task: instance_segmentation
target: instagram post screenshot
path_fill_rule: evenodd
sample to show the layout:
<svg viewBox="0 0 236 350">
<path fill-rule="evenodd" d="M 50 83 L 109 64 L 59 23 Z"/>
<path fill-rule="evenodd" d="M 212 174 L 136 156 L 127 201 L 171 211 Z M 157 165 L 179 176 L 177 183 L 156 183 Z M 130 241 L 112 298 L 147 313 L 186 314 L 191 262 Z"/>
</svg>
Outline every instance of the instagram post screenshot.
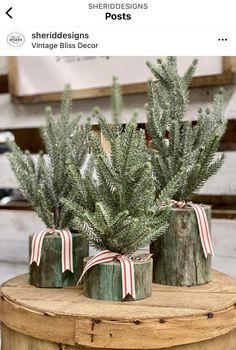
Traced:
<svg viewBox="0 0 236 350">
<path fill-rule="evenodd" d="M 1 0 L 0 5 L 0 350 L 227 350 L 236 350 L 236 36 L 235 5 L 232 0 L 209 2 L 201 0 L 195 3 L 185 0 L 89 0 L 64 2 L 52 1 Z"/>
</svg>

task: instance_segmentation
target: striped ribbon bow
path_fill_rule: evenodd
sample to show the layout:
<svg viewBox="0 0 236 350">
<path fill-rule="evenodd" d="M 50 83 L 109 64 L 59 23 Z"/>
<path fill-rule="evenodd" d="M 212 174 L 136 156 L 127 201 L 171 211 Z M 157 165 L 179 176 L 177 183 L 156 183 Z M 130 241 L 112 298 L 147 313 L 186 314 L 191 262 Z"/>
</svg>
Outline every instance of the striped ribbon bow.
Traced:
<svg viewBox="0 0 236 350">
<path fill-rule="evenodd" d="M 204 209 L 201 205 L 194 204 L 190 202 L 186 203 L 186 202 L 177 201 L 173 200 L 171 202 L 173 207 L 180 208 L 185 208 L 187 205 L 192 207 L 194 209 L 197 219 L 199 230 L 201 242 L 206 259 L 208 255 L 213 256 L 215 256 L 214 253 L 211 241 L 210 232 L 207 218 L 206 213 Z"/>
<path fill-rule="evenodd" d="M 85 273 L 92 267 L 98 264 L 112 261 L 117 260 L 119 261 L 121 265 L 122 277 L 122 291 L 123 299 L 127 296 L 129 295 L 133 297 L 134 300 L 136 298 L 135 289 L 134 267 L 133 262 L 129 257 L 116 253 L 112 252 L 108 250 L 106 250 L 97 254 L 92 258 L 88 261 L 82 273 L 78 282 L 78 284 L 80 283 Z"/>
<path fill-rule="evenodd" d="M 62 243 L 62 272 L 68 270 L 72 272 L 73 272 L 72 241 L 72 235 L 70 231 L 66 229 L 62 230 L 50 229 L 46 229 L 41 231 L 34 234 L 32 241 L 32 245 L 31 256 L 30 265 L 34 262 L 39 266 L 40 264 L 42 248 L 44 237 L 47 235 L 51 235 L 53 234 L 60 235 Z"/>
</svg>

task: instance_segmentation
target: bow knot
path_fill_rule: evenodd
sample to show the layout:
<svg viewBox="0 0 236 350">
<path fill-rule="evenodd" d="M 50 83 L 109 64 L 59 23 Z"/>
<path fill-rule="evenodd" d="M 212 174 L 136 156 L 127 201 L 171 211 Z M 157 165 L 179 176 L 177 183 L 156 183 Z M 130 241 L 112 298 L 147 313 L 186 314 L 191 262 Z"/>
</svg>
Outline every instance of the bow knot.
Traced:
<svg viewBox="0 0 236 350">
<path fill-rule="evenodd" d="M 179 201 L 171 200 L 171 203 L 173 207 L 178 208 L 185 208 L 186 206 L 186 202 L 182 201 Z"/>
</svg>

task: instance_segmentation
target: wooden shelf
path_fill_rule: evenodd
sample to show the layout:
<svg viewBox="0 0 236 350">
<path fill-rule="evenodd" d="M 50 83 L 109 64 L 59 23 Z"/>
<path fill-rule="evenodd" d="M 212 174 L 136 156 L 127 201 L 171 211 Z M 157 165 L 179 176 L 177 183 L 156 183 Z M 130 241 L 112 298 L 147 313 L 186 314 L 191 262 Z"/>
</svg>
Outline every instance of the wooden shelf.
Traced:
<svg viewBox="0 0 236 350">
<path fill-rule="evenodd" d="M 232 72 L 223 72 L 225 73 L 205 76 L 194 77 L 190 85 L 190 88 L 211 87 L 224 86 L 233 84 L 235 81 L 235 74 Z M 62 93 L 44 93 L 46 94 L 27 96 L 17 96 L 14 94 L 12 94 L 12 100 L 14 103 L 25 104 L 32 104 L 49 102 L 56 101 L 61 101 Z M 91 94 L 94 97 L 104 97 L 111 96 L 111 87 L 99 87 L 101 88 L 88 89 L 73 91 L 72 96 L 74 100 L 91 98 Z M 122 85 L 121 88 L 122 95 L 145 94 L 147 93 L 147 82 L 141 83 Z"/>
<path fill-rule="evenodd" d="M 236 345 L 236 281 L 230 277 L 218 272 L 213 272 L 212 282 L 205 285 L 187 288 L 164 286 L 153 284 L 153 292 L 151 297 L 144 300 L 132 302 L 107 302 L 89 299 L 83 296 L 81 286 L 61 289 L 40 289 L 29 285 L 27 275 L 17 277 L 5 283 L 0 290 L 0 318 L 3 324 L 2 334 L 3 332 L 2 350 L 26 350 L 34 348 L 47 349 L 77 349 L 86 347 L 96 349 L 163 349 L 169 348 L 176 350 L 192 349 L 227 350 L 234 349 Z"/>
<path fill-rule="evenodd" d="M 8 75 L 0 75 L 0 94 L 3 93 L 7 93 L 9 91 L 8 80 Z"/>
</svg>

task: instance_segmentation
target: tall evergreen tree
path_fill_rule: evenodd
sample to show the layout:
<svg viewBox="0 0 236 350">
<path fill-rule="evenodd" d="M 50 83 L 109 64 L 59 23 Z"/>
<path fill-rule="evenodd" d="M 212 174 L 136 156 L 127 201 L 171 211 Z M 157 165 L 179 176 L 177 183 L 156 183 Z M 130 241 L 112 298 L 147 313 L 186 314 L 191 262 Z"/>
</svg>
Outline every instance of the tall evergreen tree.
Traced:
<svg viewBox="0 0 236 350">
<path fill-rule="evenodd" d="M 115 78 L 113 83 L 112 106 L 113 124 L 108 123 L 99 110 L 95 111 L 103 135 L 109 142 L 111 146 L 110 155 L 106 154 L 97 136 L 90 132 L 90 144 L 96 169 L 96 177 L 92 176 L 92 169 L 88 169 L 83 178 L 72 163 L 68 167 L 68 176 L 74 189 L 74 200 L 65 200 L 64 203 L 74 216 L 74 223 L 87 238 L 94 247 L 100 250 L 106 249 L 123 254 L 129 254 L 153 241 L 168 228 L 168 209 L 162 210 L 161 205 L 176 191 L 177 181 L 173 180 L 157 199 L 151 165 L 143 130 L 138 130 L 136 122 L 131 122 L 124 126 L 121 122 L 122 102 L 119 83 Z"/>
<path fill-rule="evenodd" d="M 65 171 L 68 160 L 79 169 L 83 166 L 88 150 L 88 136 L 90 129 L 89 121 L 84 127 L 79 125 L 81 115 L 72 119 L 72 102 L 70 90 L 68 86 L 65 90 L 61 106 L 61 111 L 60 116 L 56 119 L 52 112 L 51 108 L 46 108 L 46 125 L 41 128 L 41 135 L 45 147 L 46 153 L 40 152 L 37 159 L 33 158 L 29 151 L 23 152 L 14 141 L 9 141 L 9 146 L 11 151 L 8 155 L 12 168 L 19 183 L 25 197 L 30 203 L 47 227 L 51 228 L 62 229 L 68 227 L 69 223 L 71 219 L 70 214 L 61 204 L 61 198 L 68 198 L 72 195 L 73 189 Z"/>
<path fill-rule="evenodd" d="M 216 94 L 211 105 L 205 109 L 199 109 L 196 126 L 189 121 L 184 120 L 184 116 L 188 106 L 189 98 L 189 85 L 196 69 L 197 61 L 195 59 L 182 77 L 178 74 L 177 61 L 175 57 L 168 57 L 165 59 L 158 59 L 157 64 L 147 63 L 156 80 L 149 82 L 148 91 L 148 102 L 146 107 L 147 119 L 147 127 L 152 139 L 152 144 L 151 155 L 154 172 L 157 195 L 164 189 L 174 176 L 182 176 L 182 183 L 172 198 L 179 200 L 189 201 L 192 196 L 206 181 L 210 177 L 216 173 L 223 163 L 224 156 L 215 157 L 217 152 L 220 140 L 225 130 L 226 124 L 223 117 L 223 94 L 221 90 Z"/>
</svg>

